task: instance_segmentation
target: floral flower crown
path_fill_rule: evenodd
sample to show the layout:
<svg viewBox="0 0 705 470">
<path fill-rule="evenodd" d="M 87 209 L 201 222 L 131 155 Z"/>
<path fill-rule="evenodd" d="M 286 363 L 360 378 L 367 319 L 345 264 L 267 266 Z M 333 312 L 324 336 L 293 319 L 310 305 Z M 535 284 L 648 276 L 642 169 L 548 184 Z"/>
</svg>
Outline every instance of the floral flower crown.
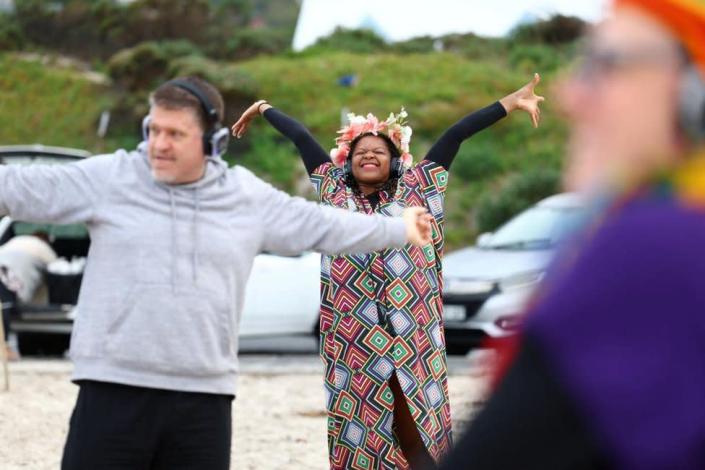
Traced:
<svg viewBox="0 0 705 470">
<path fill-rule="evenodd" d="M 381 133 L 387 136 L 399 151 L 403 165 L 407 168 L 411 167 L 413 158 L 409 151 L 409 144 L 412 133 L 412 129 L 407 123 L 406 119 L 408 115 L 403 107 L 398 114 L 391 113 L 385 121 L 380 121 L 371 113 L 366 117 L 352 113 L 347 114 L 349 125 L 342 128 L 337 132 L 340 136 L 336 138 L 337 147 L 331 150 L 330 155 L 333 162 L 339 167 L 343 167 L 351 149 L 351 143 L 359 136 L 365 134 L 377 135 Z"/>
</svg>

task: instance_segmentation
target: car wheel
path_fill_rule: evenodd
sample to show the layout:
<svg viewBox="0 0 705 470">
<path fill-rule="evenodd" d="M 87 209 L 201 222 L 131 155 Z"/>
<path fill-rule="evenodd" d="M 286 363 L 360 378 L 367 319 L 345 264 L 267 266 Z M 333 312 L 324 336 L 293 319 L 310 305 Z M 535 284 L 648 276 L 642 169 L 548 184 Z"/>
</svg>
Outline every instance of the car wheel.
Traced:
<svg viewBox="0 0 705 470">
<path fill-rule="evenodd" d="M 472 330 L 465 330 L 444 328 L 444 331 L 446 343 L 446 352 L 450 355 L 464 355 L 473 349 L 481 346 L 486 340 L 486 335 L 480 331 Z"/>
<path fill-rule="evenodd" d="M 313 329 L 313 334 L 315 339 L 316 349 L 318 351 L 320 351 L 321 334 L 320 325 L 320 313 Z"/>
<path fill-rule="evenodd" d="M 472 346 L 465 344 L 448 344 L 446 347 L 446 353 L 449 355 L 466 355 L 472 348 Z"/>
<path fill-rule="evenodd" d="M 63 357 L 69 348 L 70 342 L 70 335 L 54 334 L 28 333 L 21 333 L 17 333 L 18 348 L 22 356 L 55 356 Z"/>
</svg>

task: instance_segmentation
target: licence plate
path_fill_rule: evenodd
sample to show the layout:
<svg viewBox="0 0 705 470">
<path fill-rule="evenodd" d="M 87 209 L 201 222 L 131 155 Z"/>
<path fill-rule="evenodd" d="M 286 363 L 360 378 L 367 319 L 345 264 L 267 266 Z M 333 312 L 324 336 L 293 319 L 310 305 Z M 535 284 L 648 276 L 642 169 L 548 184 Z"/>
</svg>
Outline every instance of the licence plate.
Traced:
<svg viewBox="0 0 705 470">
<path fill-rule="evenodd" d="M 466 310 L 465 306 L 459 305 L 451 305 L 445 304 L 443 314 L 445 321 L 464 321 L 466 318 Z"/>
</svg>

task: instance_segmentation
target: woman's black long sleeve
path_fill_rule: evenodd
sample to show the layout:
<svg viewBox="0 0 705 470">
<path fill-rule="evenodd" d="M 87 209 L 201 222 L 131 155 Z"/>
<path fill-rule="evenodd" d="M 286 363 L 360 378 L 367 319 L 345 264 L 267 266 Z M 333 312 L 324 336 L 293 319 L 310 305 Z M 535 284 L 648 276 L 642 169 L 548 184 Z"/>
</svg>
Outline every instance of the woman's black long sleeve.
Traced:
<svg viewBox="0 0 705 470">
<path fill-rule="evenodd" d="M 331 160 L 328 153 L 321 147 L 306 127 L 296 120 L 277 109 L 273 108 L 268 108 L 263 114 L 270 124 L 282 134 L 294 143 L 297 148 L 309 175 L 317 168 L 324 163 L 330 162 Z"/>
<path fill-rule="evenodd" d="M 506 111 L 499 101 L 491 105 L 474 112 L 466 116 L 448 129 L 432 147 L 427 154 L 426 160 L 434 161 L 448 170 L 456 155 L 462 142 L 472 136 L 476 133 L 483 130 L 493 124 L 507 115 Z"/>
</svg>

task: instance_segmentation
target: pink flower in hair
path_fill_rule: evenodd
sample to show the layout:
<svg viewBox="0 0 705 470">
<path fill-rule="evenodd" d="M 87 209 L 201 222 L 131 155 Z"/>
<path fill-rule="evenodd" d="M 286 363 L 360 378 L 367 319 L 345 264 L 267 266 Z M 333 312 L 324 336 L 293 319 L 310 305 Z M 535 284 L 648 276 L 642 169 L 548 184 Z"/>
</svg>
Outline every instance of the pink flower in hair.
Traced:
<svg viewBox="0 0 705 470">
<path fill-rule="evenodd" d="M 391 141 L 392 140 L 398 148 L 399 147 L 401 142 L 401 139 L 402 135 L 400 126 L 393 126 L 388 130 L 387 134 Z"/>
<path fill-rule="evenodd" d="M 362 129 L 362 133 L 371 133 L 376 135 L 378 131 L 379 122 L 377 118 L 373 115 L 370 112 L 367 116 L 365 123 Z"/>
<path fill-rule="evenodd" d="M 341 167 L 343 166 L 351 148 L 347 145 L 343 144 L 338 147 L 331 150 L 330 155 L 332 160 L 335 165 Z"/>
</svg>

